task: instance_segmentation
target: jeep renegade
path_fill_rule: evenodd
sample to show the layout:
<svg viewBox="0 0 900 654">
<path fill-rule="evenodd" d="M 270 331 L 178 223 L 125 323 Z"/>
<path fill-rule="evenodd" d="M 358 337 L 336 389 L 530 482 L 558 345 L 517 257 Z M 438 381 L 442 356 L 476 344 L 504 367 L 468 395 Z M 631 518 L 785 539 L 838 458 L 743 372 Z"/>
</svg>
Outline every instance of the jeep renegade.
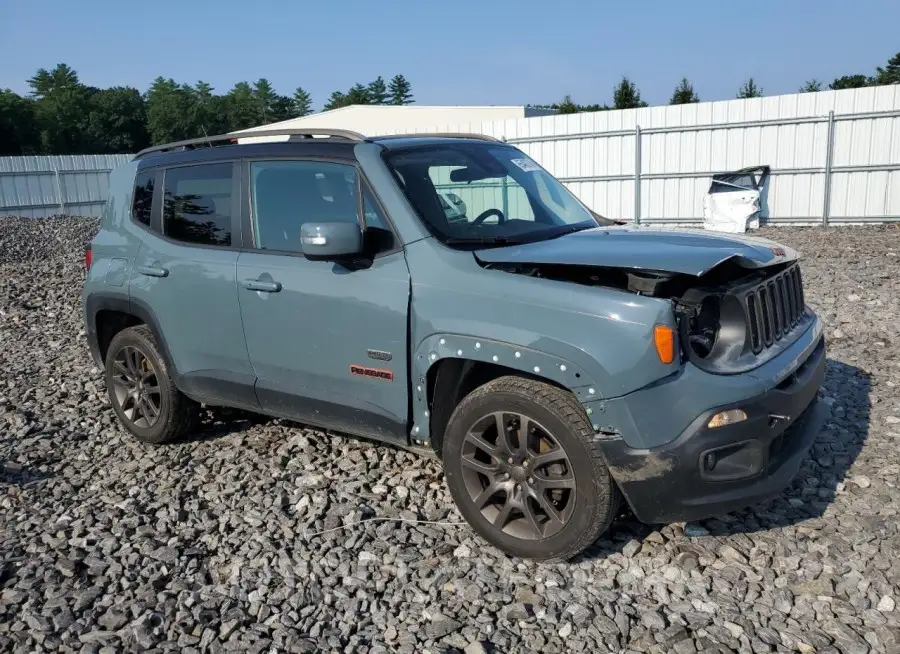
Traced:
<svg viewBox="0 0 900 654">
<path fill-rule="evenodd" d="M 596 215 L 528 155 L 507 143 L 479 135 L 418 135 L 369 138 L 343 130 L 282 130 L 280 141 L 252 142 L 233 134 L 150 147 L 111 174 L 108 201 L 88 254 L 82 305 L 91 354 L 104 371 L 111 404 L 123 426 L 141 441 L 162 444 L 193 429 L 200 404 L 232 406 L 433 454 L 441 458 L 449 490 L 463 516 L 485 540 L 513 556 L 566 559 L 584 550 L 606 530 L 625 501 L 643 522 L 693 520 L 727 512 L 778 494 L 793 478 L 828 413 L 817 395 L 826 368 L 822 323 L 805 303 L 797 252 L 764 239 L 619 224 Z"/>
</svg>

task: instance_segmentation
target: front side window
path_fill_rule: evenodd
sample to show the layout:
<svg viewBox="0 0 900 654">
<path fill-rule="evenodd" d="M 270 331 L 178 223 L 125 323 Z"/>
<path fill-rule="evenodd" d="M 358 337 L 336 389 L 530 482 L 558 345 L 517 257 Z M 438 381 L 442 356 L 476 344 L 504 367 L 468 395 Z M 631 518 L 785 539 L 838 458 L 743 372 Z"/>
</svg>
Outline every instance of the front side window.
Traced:
<svg viewBox="0 0 900 654">
<path fill-rule="evenodd" d="M 155 171 L 147 171 L 136 176 L 132 212 L 133 217 L 136 221 L 149 227 L 151 223 L 151 211 L 152 201 L 155 179 Z"/>
<path fill-rule="evenodd" d="M 166 169 L 164 181 L 163 233 L 168 237 L 181 242 L 203 245 L 231 246 L 232 218 L 231 206 L 233 163 L 216 163 Z"/>
<path fill-rule="evenodd" d="M 521 151 L 510 146 L 459 142 L 393 151 L 386 156 L 386 161 L 413 207 L 432 233 L 449 245 L 507 243 L 540 240 L 564 233 L 597 226 L 598 222 L 586 207 L 556 179 Z"/>
<path fill-rule="evenodd" d="M 358 176 L 354 166 L 329 162 L 309 161 L 262 161 L 250 163 L 250 175 L 253 227 L 257 248 L 289 252 L 301 252 L 300 229 L 304 223 L 337 222 L 359 223 Z"/>
</svg>

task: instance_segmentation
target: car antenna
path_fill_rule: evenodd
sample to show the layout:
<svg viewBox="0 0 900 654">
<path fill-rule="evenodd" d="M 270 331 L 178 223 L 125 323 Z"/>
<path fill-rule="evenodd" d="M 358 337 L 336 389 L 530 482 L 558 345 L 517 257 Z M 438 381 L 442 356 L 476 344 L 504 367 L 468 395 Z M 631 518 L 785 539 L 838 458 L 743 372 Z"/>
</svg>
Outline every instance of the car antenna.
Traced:
<svg viewBox="0 0 900 654">
<path fill-rule="evenodd" d="M 212 143 L 209 139 L 208 135 L 205 129 L 205 126 L 201 125 L 201 128 L 203 132 L 204 137 L 206 138 L 209 145 L 209 147 L 213 147 Z"/>
</svg>

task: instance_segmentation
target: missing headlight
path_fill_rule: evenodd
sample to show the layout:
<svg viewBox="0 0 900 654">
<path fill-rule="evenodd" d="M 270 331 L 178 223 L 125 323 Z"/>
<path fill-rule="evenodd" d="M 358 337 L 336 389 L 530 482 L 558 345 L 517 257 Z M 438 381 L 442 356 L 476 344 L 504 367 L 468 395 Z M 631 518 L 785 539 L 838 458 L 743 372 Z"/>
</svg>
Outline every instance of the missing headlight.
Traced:
<svg viewBox="0 0 900 654">
<path fill-rule="evenodd" d="M 713 350 L 717 340 L 720 325 L 719 302 L 715 296 L 707 296 L 702 302 L 695 316 L 691 321 L 691 326 L 689 332 L 689 344 L 694 354 L 701 358 L 707 358 Z"/>
</svg>

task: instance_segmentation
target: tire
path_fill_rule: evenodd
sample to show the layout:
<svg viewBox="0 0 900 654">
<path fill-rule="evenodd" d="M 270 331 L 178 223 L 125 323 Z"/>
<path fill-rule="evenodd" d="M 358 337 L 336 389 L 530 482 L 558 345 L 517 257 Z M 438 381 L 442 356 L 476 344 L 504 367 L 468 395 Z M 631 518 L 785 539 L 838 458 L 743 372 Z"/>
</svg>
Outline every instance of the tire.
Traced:
<svg viewBox="0 0 900 654">
<path fill-rule="evenodd" d="M 474 390 L 461 401 L 450 417 L 441 448 L 447 486 L 461 513 L 479 535 L 500 550 L 518 557 L 539 560 L 568 560 L 585 550 L 610 526 L 620 507 L 621 495 L 607 468 L 584 409 L 570 393 L 545 383 L 521 377 L 505 375 Z M 505 450 L 497 436 L 502 424 L 508 446 Z M 528 434 L 524 450 L 521 439 L 523 423 Z"/>
<path fill-rule="evenodd" d="M 196 426 L 199 414 L 199 405 L 179 391 L 171 380 L 165 360 L 160 353 L 153 333 L 145 324 L 122 330 L 113 337 L 108 349 L 105 362 L 105 377 L 110 400 L 114 411 L 125 429 L 143 443 L 160 444 L 172 441 L 186 434 Z M 139 399 L 129 395 L 132 383 L 140 379 Z M 158 410 L 154 416 L 153 407 Z"/>
</svg>

